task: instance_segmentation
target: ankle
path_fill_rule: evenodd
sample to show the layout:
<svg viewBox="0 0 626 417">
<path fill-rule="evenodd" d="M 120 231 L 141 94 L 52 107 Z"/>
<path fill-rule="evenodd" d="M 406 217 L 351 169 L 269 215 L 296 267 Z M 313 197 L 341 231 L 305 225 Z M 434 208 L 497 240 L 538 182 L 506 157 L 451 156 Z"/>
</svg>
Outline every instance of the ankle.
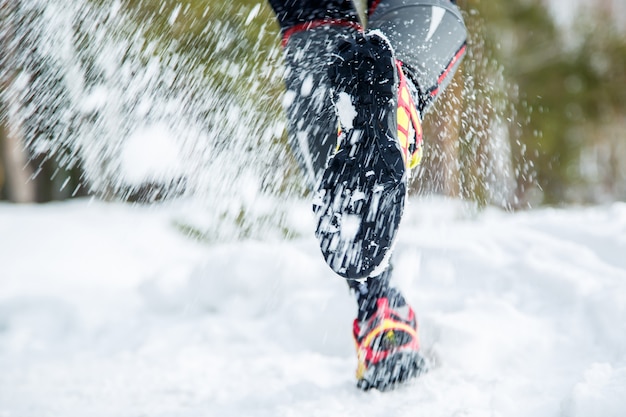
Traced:
<svg viewBox="0 0 626 417">
<path fill-rule="evenodd" d="M 382 274 L 375 277 L 370 277 L 362 281 L 355 281 L 350 285 L 355 295 L 358 309 L 357 318 L 360 321 L 367 320 L 373 316 L 377 310 L 379 300 L 386 298 L 388 301 L 389 307 L 394 308 L 401 307 L 407 304 L 401 292 L 390 284 L 391 266 Z"/>
</svg>

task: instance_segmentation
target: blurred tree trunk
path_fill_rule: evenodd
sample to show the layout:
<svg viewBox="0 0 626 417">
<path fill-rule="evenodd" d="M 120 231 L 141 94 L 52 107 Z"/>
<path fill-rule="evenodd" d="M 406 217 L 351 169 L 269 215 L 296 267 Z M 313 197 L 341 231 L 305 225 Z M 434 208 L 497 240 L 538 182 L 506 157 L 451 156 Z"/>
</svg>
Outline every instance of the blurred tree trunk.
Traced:
<svg viewBox="0 0 626 417">
<path fill-rule="evenodd" d="M 4 171 L 4 195 L 8 200 L 19 203 L 31 203 L 36 201 L 35 183 L 31 180 L 33 173 L 29 163 L 27 154 L 22 144 L 22 136 L 18 133 L 19 129 L 9 121 L 7 124 L 2 125 L 2 131 L 0 134 L 0 166 Z"/>
<path fill-rule="evenodd" d="M 462 118 L 464 103 L 463 96 L 464 84 L 462 75 L 460 70 L 455 76 L 454 81 L 448 86 L 447 97 L 443 98 L 447 100 L 444 130 L 442 134 L 443 148 L 443 153 L 445 156 L 445 170 L 446 174 L 443 189 L 444 195 L 451 197 L 459 197 L 461 193 L 461 176 L 459 160 L 460 156 L 460 148 L 461 116 Z"/>
<path fill-rule="evenodd" d="M 4 170 L 4 175 L 0 175 L 5 180 L 0 182 L 4 189 L 6 198 L 12 201 L 20 203 L 27 203 L 34 202 L 36 198 L 35 184 L 31 181 L 33 173 L 29 161 L 27 151 L 24 145 L 23 130 L 21 124 L 15 116 L 18 104 L 14 102 L 2 102 L 0 109 L 0 119 L 3 123 L 0 127 L 0 169 Z M 15 30 L 9 17 L 16 2 L 8 2 L 0 6 L 0 21 L 4 27 L 0 34 L 0 65 L 6 69 L 2 73 L 6 75 L 0 80 L 0 90 L 5 91 L 16 75 L 16 69 L 11 68 L 13 54 L 11 42 L 15 34 Z"/>
</svg>

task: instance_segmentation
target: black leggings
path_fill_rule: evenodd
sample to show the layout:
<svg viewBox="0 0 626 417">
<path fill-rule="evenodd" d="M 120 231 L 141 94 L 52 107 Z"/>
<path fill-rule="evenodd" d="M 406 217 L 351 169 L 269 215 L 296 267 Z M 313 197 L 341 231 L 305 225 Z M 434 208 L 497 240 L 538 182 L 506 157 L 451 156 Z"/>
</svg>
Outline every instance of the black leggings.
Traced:
<svg viewBox="0 0 626 417">
<path fill-rule="evenodd" d="M 295 26 L 308 22 L 332 19 L 343 20 L 358 22 L 358 15 L 351 0 L 269 0 L 270 4 L 273 8 L 281 28 L 284 31 Z"/>
<path fill-rule="evenodd" d="M 352 0 L 268 0 L 275 13 L 281 28 L 284 31 L 298 25 L 313 21 L 324 20 L 339 20 L 350 21 L 358 23 L 358 16 Z M 375 10 L 381 0 L 368 0 L 368 15 Z M 456 0 L 450 0 L 451 3 L 456 4 Z"/>
</svg>

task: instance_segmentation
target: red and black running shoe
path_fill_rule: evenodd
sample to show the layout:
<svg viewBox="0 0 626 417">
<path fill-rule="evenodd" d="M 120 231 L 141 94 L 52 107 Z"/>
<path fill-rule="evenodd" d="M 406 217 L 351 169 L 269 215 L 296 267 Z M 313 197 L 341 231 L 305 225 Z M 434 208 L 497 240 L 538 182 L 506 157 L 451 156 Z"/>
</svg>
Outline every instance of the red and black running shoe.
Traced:
<svg viewBox="0 0 626 417">
<path fill-rule="evenodd" d="M 355 318 L 353 332 L 356 345 L 358 364 L 356 374 L 358 387 L 364 390 L 368 390 L 373 388 L 383 391 L 391 389 L 400 384 L 427 371 L 427 364 L 420 352 L 420 348 L 417 330 L 417 320 L 411 307 L 405 303 L 397 307 L 391 307 L 388 298 L 382 297 L 377 300 L 375 310 L 370 317 L 362 321 Z"/>
</svg>

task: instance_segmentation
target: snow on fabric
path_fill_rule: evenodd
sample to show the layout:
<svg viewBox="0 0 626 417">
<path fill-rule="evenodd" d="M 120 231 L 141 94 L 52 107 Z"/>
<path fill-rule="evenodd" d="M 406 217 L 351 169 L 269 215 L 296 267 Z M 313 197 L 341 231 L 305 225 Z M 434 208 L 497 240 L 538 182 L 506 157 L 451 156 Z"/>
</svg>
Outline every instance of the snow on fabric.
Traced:
<svg viewBox="0 0 626 417">
<path fill-rule="evenodd" d="M 294 204 L 290 226 L 304 237 L 292 240 L 243 241 L 209 245 L 186 238 L 175 226 L 184 210 L 179 206 L 142 207 L 84 201 L 34 206 L 0 205 L 0 416 L 292 416 L 513 416 L 618 417 L 626 414 L 626 257 L 626 204 L 581 209 L 545 209 L 513 215 L 494 210 L 470 215 L 456 202 L 434 200 L 409 202 L 394 261 L 396 280 L 418 312 L 423 348 L 438 364 L 430 373 L 391 393 L 361 392 L 354 387 L 355 360 L 350 332 L 355 306 L 345 284 L 326 268 L 312 235 L 309 202 Z"/>
</svg>

